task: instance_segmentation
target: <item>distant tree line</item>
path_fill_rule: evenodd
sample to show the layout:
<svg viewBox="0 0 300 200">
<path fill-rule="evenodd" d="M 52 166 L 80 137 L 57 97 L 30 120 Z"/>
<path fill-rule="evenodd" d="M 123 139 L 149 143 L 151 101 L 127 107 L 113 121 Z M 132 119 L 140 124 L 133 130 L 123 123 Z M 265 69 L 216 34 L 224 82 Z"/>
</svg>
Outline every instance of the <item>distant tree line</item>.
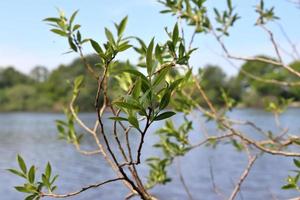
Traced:
<svg viewBox="0 0 300 200">
<path fill-rule="evenodd" d="M 77 102 L 82 111 L 92 111 L 94 108 L 94 95 L 97 89 L 97 81 L 87 76 L 88 72 L 84 69 L 82 61 L 78 58 L 68 65 L 61 65 L 53 71 L 49 72 L 46 67 L 40 66 L 35 67 L 28 75 L 23 74 L 12 67 L 0 68 L 0 111 L 61 111 L 63 107 L 67 106 L 69 100 L 72 92 L 72 87 L 70 83 L 74 80 L 76 76 L 84 74 L 85 78 L 84 87 L 82 90 Z M 265 63 L 258 61 L 248 61 L 243 64 L 236 76 L 228 77 L 221 67 L 213 65 L 208 65 L 203 68 L 199 68 L 198 77 L 206 91 L 207 95 L 215 105 L 221 106 L 226 103 L 224 99 L 224 94 L 233 99 L 239 106 L 254 107 L 263 107 L 268 100 L 272 100 L 280 98 L 288 99 L 292 98 L 295 101 L 300 101 L 300 89 L 298 85 L 292 87 L 288 87 L 284 85 L 279 86 L 272 84 L 265 84 L 269 80 L 275 80 L 289 82 L 297 82 L 297 77 L 290 74 L 284 69 L 274 65 Z M 109 88 L 113 91 L 112 94 L 117 94 L 121 87 L 117 82 L 118 77 L 109 80 Z M 92 55 L 86 58 L 91 65 L 95 65 L 100 62 L 96 56 Z M 300 72 L 300 61 L 296 61 L 289 65 Z M 203 99 L 199 96 L 195 96 L 194 99 L 205 104 Z M 117 63 L 116 69 L 130 63 Z M 97 68 L 101 71 L 101 67 Z M 249 77 L 247 73 L 251 74 Z"/>
</svg>

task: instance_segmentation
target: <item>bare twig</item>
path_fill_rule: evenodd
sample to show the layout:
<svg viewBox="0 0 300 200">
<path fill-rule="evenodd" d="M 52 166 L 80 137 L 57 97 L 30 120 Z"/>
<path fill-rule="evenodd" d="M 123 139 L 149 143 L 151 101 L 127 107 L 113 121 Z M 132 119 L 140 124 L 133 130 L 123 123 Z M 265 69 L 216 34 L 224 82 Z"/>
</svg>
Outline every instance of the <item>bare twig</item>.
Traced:
<svg viewBox="0 0 300 200">
<path fill-rule="evenodd" d="M 236 196 L 240 190 L 240 188 L 242 184 L 246 178 L 248 176 L 251 169 L 253 165 L 257 158 L 257 156 L 253 156 L 249 161 L 247 167 L 241 176 L 233 191 L 230 196 L 228 200 L 234 200 Z"/>
<path fill-rule="evenodd" d="M 276 66 L 281 66 L 287 70 L 291 73 L 299 77 L 300 77 L 300 72 L 297 71 L 292 68 L 288 65 L 285 64 L 279 61 L 274 60 L 266 58 L 258 57 L 247 57 L 235 56 L 230 54 L 227 48 L 223 42 L 220 37 L 218 37 L 213 29 L 212 28 L 212 32 L 215 37 L 217 41 L 220 45 L 227 57 L 231 59 L 247 61 L 258 61 L 275 65 Z M 277 45 L 276 48 L 278 48 Z M 276 43 L 275 44 L 276 46 Z"/>
<path fill-rule="evenodd" d="M 223 193 L 217 186 L 215 182 L 213 169 L 210 158 L 209 161 L 209 168 L 211 180 L 212 182 L 212 186 L 215 193 L 223 199 L 226 199 L 225 195 Z"/>
<path fill-rule="evenodd" d="M 186 183 L 183 175 L 181 169 L 180 162 L 180 158 L 178 158 L 176 163 L 177 171 L 177 172 L 179 176 L 180 181 L 183 186 L 184 189 L 188 196 L 188 198 L 189 200 L 193 200 L 193 197 L 189 189 L 189 188 Z"/>
<path fill-rule="evenodd" d="M 235 135 L 233 134 L 224 134 L 226 135 L 216 136 L 211 136 L 200 142 L 191 146 L 191 149 L 193 149 L 201 146 L 205 144 L 210 141 L 217 141 L 223 139 L 229 138 Z"/>
<path fill-rule="evenodd" d="M 94 184 L 84 187 L 77 191 L 66 194 L 61 194 L 45 193 L 40 193 L 39 195 L 40 197 L 44 197 L 61 198 L 65 198 L 77 195 L 87 190 L 92 188 L 96 188 L 106 184 L 109 183 L 121 180 L 123 180 L 123 178 L 116 178 L 114 179 L 107 180 L 105 181 L 100 183 Z"/>
</svg>

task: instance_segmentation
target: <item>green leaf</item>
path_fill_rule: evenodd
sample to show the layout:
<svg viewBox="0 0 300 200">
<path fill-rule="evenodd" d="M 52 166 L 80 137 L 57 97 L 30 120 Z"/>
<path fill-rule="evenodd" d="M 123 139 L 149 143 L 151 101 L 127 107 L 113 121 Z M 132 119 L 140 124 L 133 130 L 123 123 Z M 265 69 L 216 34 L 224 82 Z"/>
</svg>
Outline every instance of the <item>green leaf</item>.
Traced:
<svg viewBox="0 0 300 200">
<path fill-rule="evenodd" d="M 230 11 L 232 10 L 232 4 L 231 0 L 227 0 L 227 5 Z"/>
<path fill-rule="evenodd" d="M 51 189 L 52 192 L 57 189 L 57 186 L 53 186 Z"/>
<path fill-rule="evenodd" d="M 173 53 L 175 53 L 175 49 L 174 45 L 171 41 L 167 41 L 167 43 L 169 50 Z"/>
<path fill-rule="evenodd" d="M 128 121 L 128 119 L 123 117 L 109 117 L 109 119 L 117 121 Z"/>
<path fill-rule="evenodd" d="M 118 51 L 121 52 L 126 50 L 132 47 L 133 46 L 126 43 L 124 43 L 118 46 Z"/>
<path fill-rule="evenodd" d="M 81 43 L 82 37 L 80 31 L 77 31 L 77 40 L 80 44 Z"/>
<path fill-rule="evenodd" d="M 142 78 L 147 84 L 148 82 L 148 80 L 146 76 L 142 73 L 137 70 L 131 69 L 122 69 L 117 71 L 122 72 L 129 73 Z"/>
<path fill-rule="evenodd" d="M 103 51 L 100 45 L 95 41 L 91 39 L 90 42 L 94 50 L 99 54 L 99 53 L 103 53 Z"/>
<path fill-rule="evenodd" d="M 37 194 L 33 194 L 28 196 L 24 199 L 27 200 L 34 200 L 37 196 Z"/>
<path fill-rule="evenodd" d="M 161 110 L 167 107 L 170 101 L 171 93 L 168 89 L 163 96 L 160 102 L 159 109 Z"/>
<path fill-rule="evenodd" d="M 7 169 L 8 171 L 23 178 L 27 179 L 26 175 L 23 173 L 17 170 L 13 169 Z"/>
<path fill-rule="evenodd" d="M 69 24 L 70 22 L 70 26 L 71 26 L 79 10 L 77 10 L 71 15 L 70 19 Z"/>
<path fill-rule="evenodd" d="M 109 29 L 105 28 L 105 34 L 109 42 L 114 46 L 115 46 L 115 41 L 113 35 L 110 31 Z"/>
<path fill-rule="evenodd" d="M 59 133 L 64 134 L 65 133 L 65 129 L 64 128 L 61 124 L 57 123 L 56 125 L 59 132 Z"/>
<path fill-rule="evenodd" d="M 35 167 L 33 166 L 32 165 L 28 173 L 28 180 L 30 183 L 34 183 L 35 179 Z"/>
<path fill-rule="evenodd" d="M 124 17 L 126 18 L 123 18 L 118 27 L 118 36 L 120 37 L 123 33 L 127 24 L 128 18 L 128 16 Z"/>
<path fill-rule="evenodd" d="M 300 160 L 294 159 L 293 160 L 294 164 L 299 168 L 300 168 Z"/>
<path fill-rule="evenodd" d="M 26 188 L 22 186 L 18 186 L 14 187 L 17 191 L 25 193 L 31 193 L 31 191 Z"/>
<path fill-rule="evenodd" d="M 73 30 L 73 32 L 80 28 L 82 26 L 78 24 L 77 24 L 75 25 L 74 26 L 72 32 Z"/>
<path fill-rule="evenodd" d="M 150 43 L 147 49 L 146 62 L 148 75 L 152 76 L 150 75 L 152 75 L 153 61 L 152 55 L 154 46 L 154 38 L 153 38 Z"/>
<path fill-rule="evenodd" d="M 78 76 L 77 76 L 74 81 L 74 84 L 75 88 L 79 88 L 82 84 L 84 80 L 84 76 L 82 75 Z"/>
<path fill-rule="evenodd" d="M 17 155 L 17 160 L 20 168 L 25 175 L 27 172 L 26 164 L 25 163 L 23 159 L 20 155 Z"/>
<path fill-rule="evenodd" d="M 287 190 L 288 189 L 292 189 L 296 188 L 296 185 L 294 184 L 288 184 L 283 186 L 282 185 L 282 189 Z"/>
<path fill-rule="evenodd" d="M 238 140 L 232 139 L 232 143 L 233 145 L 237 150 L 238 151 L 242 151 L 244 148 L 244 146 L 240 143 L 236 141 Z"/>
<path fill-rule="evenodd" d="M 139 129 L 139 123 L 136 117 L 134 116 L 129 116 L 128 119 L 129 123 L 134 127 L 137 129 Z"/>
<path fill-rule="evenodd" d="M 263 11 L 264 9 L 264 0 L 261 0 L 260 3 L 260 7 Z"/>
<path fill-rule="evenodd" d="M 73 50 L 76 52 L 77 52 L 77 48 L 73 41 L 74 40 L 70 37 L 68 37 L 68 41 L 71 48 Z"/>
<path fill-rule="evenodd" d="M 169 88 L 171 92 L 172 91 L 184 80 L 184 79 L 185 78 L 180 78 L 171 83 Z"/>
<path fill-rule="evenodd" d="M 46 166 L 45 172 L 45 176 L 49 179 L 51 177 L 52 167 L 51 169 L 51 164 L 48 162 Z"/>
<path fill-rule="evenodd" d="M 139 43 L 141 46 L 141 48 L 142 52 L 139 52 L 145 54 L 147 50 L 146 43 L 145 45 L 144 41 L 137 37 L 134 37 Z"/>
<path fill-rule="evenodd" d="M 158 63 L 163 63 L 162 55 L 162 51 L 160 46 L 157 44 L 155 50 L 155 55 L 156 59 L 160 62 Z"/>
<path fill-rule="evenodd" d="M 56 18 L 50 17 L 51 18 L 46 18 L 42 20 L 44 21 L 53 22 L 57 23 L 61 21 L 61 19 L 60 18 Z"/>
<path fill-rule="evenodd" d="M 64 31 L 59 29 L 51 29 L 50 31 L 61 36 L 66 37 L 69 35 Z"/>
<path fill-rule="evenodd" d="M 142 82 L 140 77 L 139 77 L 136 82 L 132 92 L 132 96 L 136 99 L 138 99 L 139 95 L 140 97 Z"/>
<path fill-rule="evenodd" d="M 166 119 L 171 117 L 177 113 L 170 111 L 166 111 L 168 112 L 165 112 L 161 114 L 160 114 L 154 118 L 154 121 L 157 121 Z"/>
<path fill-rule="evenodd" d="M 158 85 L 161 81 L 165 79 L 165 77 L 168 72 L 169 68 L 164 68 L 166 69 L 161 70 L 157 76 L 156 76 L 154 80 L 153 85 L 154 86 Z"/>
<path fill-rule="evenodd" d="M 173 30 L 172 38 L 174 46 L 176 46 L 176 44 L 178 41 L 179 37 L 179 33 L 178 24 L 176 23 Z"/>
<path fill-rule="evenodd" d="M 54 177 L 51 182 L 50 184 L 53 185 L 53 184 L 56 180 L 58 177 L 58 175 L 54 176 Z"/>
<path fill-rule="evenodd" d="M 45 174 L 42 174 L 42 181 L 44 185 L 48 188 L 50 187 L 49 178 L 47 178 Z"/>
</svg>

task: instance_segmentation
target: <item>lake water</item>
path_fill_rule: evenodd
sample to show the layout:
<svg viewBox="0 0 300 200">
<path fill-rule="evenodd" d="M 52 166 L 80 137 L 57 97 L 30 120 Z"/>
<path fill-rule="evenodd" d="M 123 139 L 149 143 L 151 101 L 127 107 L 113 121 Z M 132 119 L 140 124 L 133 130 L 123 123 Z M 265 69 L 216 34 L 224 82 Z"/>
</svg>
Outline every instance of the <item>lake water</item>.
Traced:
<svg viewBox="0 0 300 200">
<path fill-rule="evenodd" d="M 73 146 L 67 144 L 63 141 L 57 140 L 57 133 L 54 120 L 64 118 L 64 114 L 42 113 L 2 113 L 0 117 L 0 200 L 23 200 L 23 194 L 15 191 L 13 187 L 23 182 L 20 178 L 8 173 L 5 169 L 17 166 L 16 156 L 19 152 L 27 163 L 34 164 L 39 167 L 39 171 L 43 171 L 47 161 L 51 161 L 54 173 L 59 174 L 57 194 L 75 191 L 86 185 L 116 177 L 101 156 L 97 155 L 91 156 L 84 156 L 77 153 Z M 238 178 L 247 164 L 246 154 L 235 151 L 231 145 L 220 145 L 215 149 L 203 146 L 192 151 L 180 160 L 181 166 L 186 182 L 192 193 L 195 200 L 213 200 L 222 199 L 213 192 L 210 171 L 212 165 L 215 183 L 225 195 L 229 196 Z M 286 199 L 299 195 L 299 193 L 279 189 L 285 182 L 289 170 L 294 169 L 291 158 L 276 156 L 263 155 L 257 161 L 247 180 L 242 187 L 242 191 L 237 199 L 249 200 Z M 88 190 L 80 195 L 68 199 L 81 200 L 121 200 L 127 195 L 128 191 L 121 183 L 111 183 L 100 188 Z M 163 200 L 184 200 L 188 198 L 182 187 L 178 177 L 176 165 L 172 165 L 168 172 L 174 181 L 164 186 L 157 186 L 151 193 Z M 272 115 L 263 111 L 251 109 L 238 109 L 229 114 L 234 119 L 246 119 L 255 122 L 265 130 L 276 131 Z M 300 109 L 291 109 L 281 117 L 282 126 L 290 127 L 290 133 L 297 135 L 300 131 L 300 125 L 299 121 Z M 151 147 L 159 139 L 153 133 L 155 129 L 162 126 L 164 122 L 158 122 L 149 130 L 143 150 L 143 161 L 150 155 L 161 155 L 160 151 Z M 194 112 L 189 118 L 194 120 L 194 129 L 189 136 L 193 144 L 201 140 L 203 132 L 202 124 L 205 120 L 200 113 Z M 90 125 L 95 121 L 95 113 L 86 113 L 79 116 Z M 92 138 L 86 137 L 83 142 L 83 148 L 92 149 L 94 144 Z M 143 164 L 137 167 L 144 181 L 146 179 L 148 168 Z M 248 127 L 240 127 L 244 131 L 255 138 L 261 137 Z M 215 124 L 210 122 L 206 126 L 208 132 L 216 133 Z M 132 132 L 130 140 L 134 143 L 139 139 L 138 134 Z M 179 113 L 172 118 L 178 125 L 182 119 Z M 107 120 L 105 124 L 109 126 L 111 122 Z"/>
</svg>

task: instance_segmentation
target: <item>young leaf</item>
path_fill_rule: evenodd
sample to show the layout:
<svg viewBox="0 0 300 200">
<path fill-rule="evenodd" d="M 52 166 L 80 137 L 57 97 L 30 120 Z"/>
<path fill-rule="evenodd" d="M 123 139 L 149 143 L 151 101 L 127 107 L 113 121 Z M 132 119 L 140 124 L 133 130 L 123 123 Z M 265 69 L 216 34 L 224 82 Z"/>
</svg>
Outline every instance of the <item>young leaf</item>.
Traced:
<svg viewBox="0 0 300 200">
<path fill-rule="evenodd" d="M 26 164 L 25 163 L 23 159 L 20 155 L 17 155 L 17 160 L 20 168 L 25 175 L 27 172 Z"/>
<path fill-rule="evenodd" d="M 73 30 L 73 32 L 80 28 L 82 26 L 78 24 L 77 24 L 75 25 L 74 26 L 72 32 Z"/>
<path fill-rule="evenodd" d="M 282 188 L 282 189 L 287 190 L 288 189 L 292 189 L 296 188 L 296 185 L 294 184 L 286 184 L 288 185 L 284 185 Z"/>
<path fill-rule="evenodd" d="M 61 19 L 59 18 L 49 17 L 51 18 L 46 18 L 42 21 L 53 22 L 57 23 L 61 21 Z"/>
<path fill-rule="evenodd" d="M 140 77 L 139 77 L 136 82 L 132 92 L 132 96 L 136 99 L 138 99 L 138 97 L 139 97 L 141 92 L 141 88 L 142 82 Z"/>
<path fill-rule="evenodd" d="M 91 39 L 90 42 L 93 48 L 98 54 L 103 53 L 103 51 L 99 44 L 95 41 Z"/>
<path fill-rule="evenodd" d="M 53 184 L 56 180 L 58 177 L 58 175 L 55 175 L 50 183 L 52 186 Z"/>
<path fill-rule="evenodd" d="M 79 10 L 77 10 L 71 15 L 69 23 L 70 25 L 71 26 Z"/>
<path fill-rule="evenodd" d="M 34 183 L 35 177 L 35 168 L 36 167 L 32 166 L 29 171 L 28 174 L 28 180 L 30 183 Z"/>
<path fill-rule="evenodd" d="M 300 160 L 294 159 L 293 160 L 294 164 L 299 168 L 300 168 Z"/>
<path fill-rule="evenodd" d="M 174 46 L 175 46 L 178 41 L 179 37 L 179 33 L 178 24 L 176 23 L 173 30 L 172 38 Z"/>
<path fill-rule="evenodd" d="M 162 55 L 162 51 L 160 46 L 158 45 L 160 44 L 157 44 L 155 50 L 155 58 L 160 62 L 158 63 L 163 63 Z"/>
<path fill-rule="evenodd" d="M 139 129 L 139 123 L 136 117 L 134 116 L 129 116 L 128 119 L 129 123 L 134 127 L 138 129 Z"/>
<path fill-rule="evenodd" d="M 77 36 L 76 34 L 77 38 L 77 40 L 80 44 L 81 43 L 82 37 L 80 31 L 77 31 Z"/>
<path fill-rule="evenodd" d="M 168 72 L 168 70 L 170 69 L 166 68 L 162 70 L 161 70 L 157 76 L 156 76 L 154 80 L 153 85 L 154 86 L 158 85 L 162 80 L 164 80 L 165 77 Z"/>
<path fill-rule="evenodd" d="M 28 196 L 24 199 L 27 200 L 32 200 L 36 199 L 37 195 L 38 194 L 33 194 Z"/>
<path fill-rule="evenodd" d="M 66 37 L 69 35 L 64 31 L 59 29 L 51 29 L 50 31 L 61 36 Z"/>
<path fill-rule="evenodd" d="M 84 80 L 84 76 L 82 75 L 78 76 L 77 76 L 74 81 L 74 84 L 75 88 L 79 88 L 82 84 Z"/>
<path fill-rule="evenodd" d="M 234 8 L 232 8 L 232 4 L 231 0 L 227 0 L 227 5 L 230 11 Z"/>
<path fill-rule="evenodd" d="M 51 164 L 48 162 L 46 166 L 45 172 L 45 176 L 49 179 L 51 177 L 51 173 L 52 169 L 51 168 Z"/>
<path fill-rule="evenodd" d="M 166 119 L 171 117 L 177 113 L 170 111 L 166 111 L 168 112 L 165 112 L 161 114 L 159 114 L 159 115 L 155 117 L 153 121 L 158 121 Z"/>
<path fill-rule="evenodd" d="M 141 52 L 140 53 L 146 54 L 147 48 L 145 43 L 144 42 L 144 41 L 137 37 L 134 37 L 139 43 L 141 47 Z"/>
<path fill-rule="evenodd" d="M 185 78 L 180 78 L 171 83 L 169 88 L 171 92 L 172 91 L 184 80 L 184 79 Z"/>
<path fill-rule="evenodd" d="M 147 84 L 148 82 L 148 80 L 144 74 L 137 70 L 131 69 L 121 69 L 117 71 L 122 72 L 129 73 L 142 78 Z"/>
<path fill-rule="evenodd" d="M 110 31 L 109 29 L 105 28 L 105 34 L 107 38 L 112 45 L 115 45 L 115 41 L 113 35 Z"/>
<path fill-rule="evenodd" d="M 22 186 L 16 186 L 15 189 L 20 192 L 27 193 L 31 193 L 31 191 L 26 188 Z"/>
<path fill-rule="evenodd" d="M 14 169 L 6 169 L 9 171 L 14 174 L 26 179 L 27 178 L 25 174 L 21 172 Z"/>
<path fill-rule="evenodd" d="M 133 46 L 126 43 L 124 43 L 118 46 L 118 51 L 121 52 L 126 50 L 132 47 Z"/>
<path fill-rule="evenodd" d="M 160 102 L 159 109 L 161 110 L 165 108 L 166 108 L 170 101 L 171 93 L 169 90 L 167 91 L 166 92 L 163 96 Z"/>
<path fill-rule="evenodd" d="M 49 178 L 47 178 L 45 174 L 42 174 L 42 181 L 44 185 L 48 188 L 50 187 Z"/>
<path fill-rule="evenodd" d="M 123 117 L 110 117 L 109 119 L 117 121 L 128 121 L 128 119 Z"/>
<path fill-rule="evenodd" d="M 153 38 L 150 43 L 147 49 L 146 62 L 148 75 L 151 75 L 152 73 L 153 63 L 153 59 L 152 55 L 154 46 L 154 38 Z"/>
<path fill-rule="evenodd" d="M 128 16 L 127 16 L 124 18 L 123 19 L 120 23 L 118 27 L 118 36 L 120 37 L 123 33 L 125 29 L 128 19 Z"/>
<path fill-rule="evenodd" d="M 73 50 L 76 52 L 77 52 L 77 48 L 73 41 L 74 40 L 70 37 L 68 37 L 68 41 L 71 48 Z"/>
</svg>

